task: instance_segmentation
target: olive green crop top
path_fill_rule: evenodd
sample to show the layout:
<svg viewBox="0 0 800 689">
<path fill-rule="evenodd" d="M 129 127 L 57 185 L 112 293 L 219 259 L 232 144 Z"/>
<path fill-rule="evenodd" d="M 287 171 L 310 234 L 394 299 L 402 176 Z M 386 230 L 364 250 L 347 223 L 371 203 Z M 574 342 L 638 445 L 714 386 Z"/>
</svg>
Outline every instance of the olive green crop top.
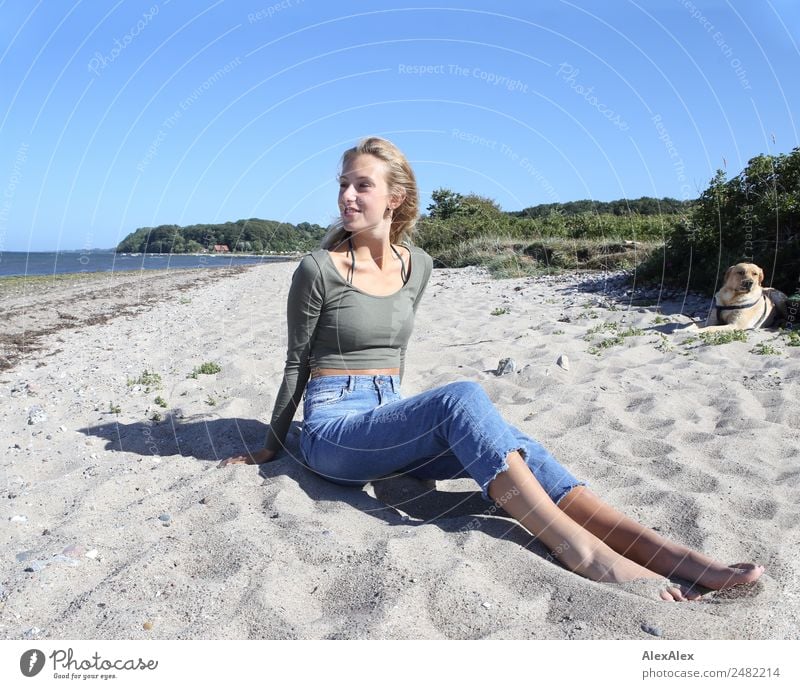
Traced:
<svg viewBox="0 0 800 689">
<path fill-rule="evenodd" d="M 412 331 L 414 316 L 431 274 L 433 259 L 420 247 L 410 246 L 410 272 L 403 287 L 391 295 L 377 296 L 363 292 L 344 279 L 336 267 L 327 249 L 317 249 L 303 256 L 293 274 L 287 302 L 288 347 L 283 379 L 274 406 L 265 448 L 277 451 L 283 447 L 286 435 L 302 398 L 312 368 L 358 369 L 381 368 L 399 368 L 401 382 L 404 371 L 406 347 Z"/>
</svg>

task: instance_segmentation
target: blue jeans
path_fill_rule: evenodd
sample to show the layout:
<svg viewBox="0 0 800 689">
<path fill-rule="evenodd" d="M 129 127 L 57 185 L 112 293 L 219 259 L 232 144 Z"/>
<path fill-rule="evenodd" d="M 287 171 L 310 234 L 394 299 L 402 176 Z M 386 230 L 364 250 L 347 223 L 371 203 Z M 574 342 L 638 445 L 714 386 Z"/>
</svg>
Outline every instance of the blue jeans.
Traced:
<svg viewBox="0 0 800 689">
<path fill-rule="evenodd" d="M 300 439 L 301 452 L 307 467 L 324 478 L 338 484 L 356 486 L 399 472 L 420 479 L 442 480 L 471 477 L 479 484 L 484 499 L 491 502 L 487 487 L 497 475 L 508 468 L 507 455 L 516 449 L 555 504 L 577 485 L 585 485 L 559 464 L 541 444 L 504 421 L 479 383 L 468 381 L 455 382 L 405 398 L 400 393 L 399 375 L 321 375 L 308 380 L 304 396 L 304 421 Z"/>
</svg>

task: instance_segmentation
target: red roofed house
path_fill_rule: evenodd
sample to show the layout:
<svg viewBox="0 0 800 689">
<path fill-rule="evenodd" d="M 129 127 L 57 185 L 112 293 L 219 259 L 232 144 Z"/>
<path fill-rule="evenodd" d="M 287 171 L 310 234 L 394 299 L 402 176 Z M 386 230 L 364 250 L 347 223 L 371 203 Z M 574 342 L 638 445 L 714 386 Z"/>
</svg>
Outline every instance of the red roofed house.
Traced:
<svg viewBox="0 0 800 689">
<path fill-rule="evenodd" d="M 214 245 L 214 251 L 218 253 L 228 253 L 230 248 L 226 245 Z"/>
</svg>

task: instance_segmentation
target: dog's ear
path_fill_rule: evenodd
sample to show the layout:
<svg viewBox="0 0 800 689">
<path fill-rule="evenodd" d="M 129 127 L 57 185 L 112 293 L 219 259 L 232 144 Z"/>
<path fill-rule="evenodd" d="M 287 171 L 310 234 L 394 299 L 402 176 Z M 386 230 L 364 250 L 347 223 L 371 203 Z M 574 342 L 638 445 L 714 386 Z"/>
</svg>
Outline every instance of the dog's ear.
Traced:
<svg viewBox="0 0 800 689">
<path fill-rule="evenodd" d="M 763 283 L 764 279 L 764 272 L 762 268 L 757 266 L 758 270 L 759 285 L 760 287 Z"/>
<path fill-rule="evenodd" d="M 730 266 L 730 267 L 726 269 L 723 279 L 723 286 L 727 285 L 729 277 L 732 271 L 734 270 L 735 266 Z"/>
</svg>

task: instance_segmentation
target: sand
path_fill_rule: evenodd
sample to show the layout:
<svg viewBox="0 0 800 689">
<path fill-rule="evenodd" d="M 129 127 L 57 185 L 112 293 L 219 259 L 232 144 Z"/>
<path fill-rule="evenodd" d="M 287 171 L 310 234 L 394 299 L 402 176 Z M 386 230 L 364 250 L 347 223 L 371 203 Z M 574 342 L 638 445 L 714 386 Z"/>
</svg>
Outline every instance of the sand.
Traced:
<svg viewBox="0 0 800 689">
<path fill-rule="evenodd" d="M 775 331 L 749 332 L 747 342 L 706 345 L 684 327 L 706 300 L 677 297 L 648 305 L 616 292 L 615 284 L 574 276 L 492 280 L 484 269 L 435 269 L 419 311 L 407 358 L 404 397 L 457 380 L 478 380 L 507 420 L 537 438 L 606 500 L 654 529 L 728 563 L 754 561 L 768 570 L 755 587 L 705 595 L 697 602 L 667 604 L 638 589 L 591 582 L 564 569 L 521 527 L 477 497 L 477 485 L 467 479 L 437 482 L 435 488 L 399 477 L 356 489 L 329 484 L 298 465 L 301 409 L 287 439 L 289 451 L 267 465 L 216 468 L 220 458 L 261 446 L 286 359 L 285 306 L 293 261 L 226 271 L 181 271 L 71 284 L 2 298 L 5 368 L 0 373 L 3 455 L 0 459 L 0 519 L 4 556 L 0 562 L 0 637 L 7 639 L 257 639 L 385 638 L 394 639 L 796 639 L 800 634 L 800 502 L 799 351 Z M 12 334 L 36 333 L 34 348 L 8 344 Z M 500 359 L 514 358 L 515 371 L 495 376 Z M 206 361 L 219 365 L 218 373 L 190 375 Z M 616 344 L 600 343 L 632 327 Z"/>
</svg>

